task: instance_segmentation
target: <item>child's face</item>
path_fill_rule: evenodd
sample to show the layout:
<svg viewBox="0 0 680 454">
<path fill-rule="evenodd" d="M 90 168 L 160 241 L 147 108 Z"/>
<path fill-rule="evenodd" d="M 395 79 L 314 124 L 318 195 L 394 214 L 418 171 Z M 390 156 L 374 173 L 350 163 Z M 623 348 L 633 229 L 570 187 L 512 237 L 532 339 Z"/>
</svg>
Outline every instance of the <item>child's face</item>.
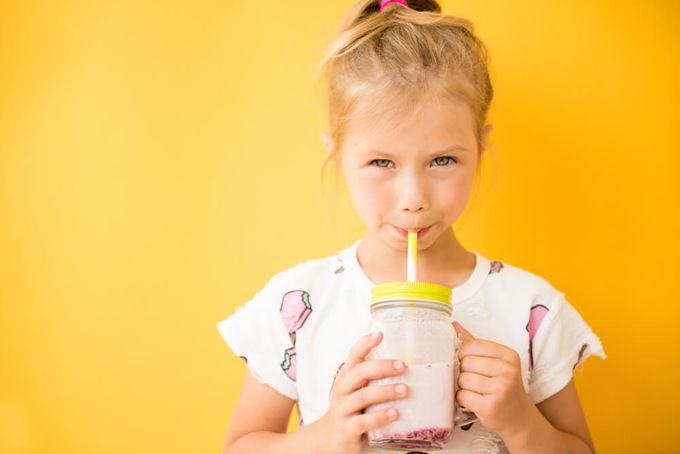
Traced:
<svg viewBox="0 0 680 454">
<path fill-rule="evenodd" d="M 384 241 L 389 247 L 406 251 L 408 230 L 418 231 L 419 249 L 428 249 L 445 232 L 451 233 L 451 226 L 465 208 L 474 182 L 479 156 L 473 127 L 474 122 L 472 113 L 465 103 L 447 100 L 438 104 L 430 102 L 412 116 L 396 122 L 383 119 L 350 123 L 340 159 L 341 165 L 355 209 L 368 228 L 368 237 Z M 483 142 L 490 131 L 488 126 L 484 132 Z"/>
</svg>

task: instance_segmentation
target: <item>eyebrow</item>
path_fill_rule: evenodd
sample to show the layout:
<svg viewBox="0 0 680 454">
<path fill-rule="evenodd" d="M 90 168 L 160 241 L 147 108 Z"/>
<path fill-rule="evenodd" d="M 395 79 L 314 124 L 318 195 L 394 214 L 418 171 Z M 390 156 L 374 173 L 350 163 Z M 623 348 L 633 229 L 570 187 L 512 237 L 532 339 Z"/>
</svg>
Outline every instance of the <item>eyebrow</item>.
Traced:
<svg viewBox="0 0 680 454">
<path fill-rule="evenodd" d="M 453 145 L 441 150 L 430 153 L 430 156 L 440 155 L 455 151 L 459 151 L 464 152 L 468 151 L 468 149 L 460 145 Z M 360 154 L 363 155 L 371 155 L 376 154 L 384 156 L 391 157 L 395 155 L 387 151 L 375 150 L 371 149 L 366 151 Z"/>
</svg>

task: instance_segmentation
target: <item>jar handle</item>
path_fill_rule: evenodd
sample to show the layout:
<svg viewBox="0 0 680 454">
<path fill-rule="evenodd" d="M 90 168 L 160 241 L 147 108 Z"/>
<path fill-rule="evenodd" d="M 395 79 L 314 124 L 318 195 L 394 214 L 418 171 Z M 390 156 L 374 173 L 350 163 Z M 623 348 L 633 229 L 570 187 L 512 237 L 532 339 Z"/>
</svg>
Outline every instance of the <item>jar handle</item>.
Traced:
<svg viewBox="0 0 680 454">
<path fill-rule="evenodd" d="M 455 403 L 455 410 L 454 427 L 461 427 L 470 425 L 479 420 L 475 413 L 465 407 Z M 454 351 L 455 351 L 454 366 L 454 396 L 458 387 L 457 382 L 460 372 L 460 362 L 458 358 L 458 349 L 462 343 L 460 338 L 460 334 L 456 333 L 456 343 Z"/>
</svg>

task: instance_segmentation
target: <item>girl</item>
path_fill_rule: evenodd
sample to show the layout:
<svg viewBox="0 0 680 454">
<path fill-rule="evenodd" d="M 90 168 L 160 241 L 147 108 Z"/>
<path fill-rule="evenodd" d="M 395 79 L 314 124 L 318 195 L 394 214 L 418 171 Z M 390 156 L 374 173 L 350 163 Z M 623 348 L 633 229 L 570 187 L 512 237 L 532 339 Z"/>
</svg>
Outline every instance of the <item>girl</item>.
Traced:
<svg viewBox="0 0 680 454">
<path fill-rule="evenodd" d="M 360 0 L 350 9 L 339 36 L 320 65 L 327 70 L 330 132 L 323 135 L 330 151 L 329 162 L 337 166 L 346 180 L 354 207 L 367 227 L 364 237 L 332 257 L 307 261 L 274 276 L 255 297 L 217 327 L 233 351 L 245 360 L 249 368 L 224 446 L 224 453 L 374 453 L 386 451 L 368 447 L 361 435 L 400 418 L 394 407 L 378 413 L 362 413 L 370 405 L 404 398 L 410 392 L 405 385 L 369 385 L 372 380 L 403 374 L 406 366 L 399 360 L 366 360 L 368 353 L 382 341 L 381 333 L 368 334 L 370 290 L 375 283 L 404 280 L 408 231 L 418 234 L 419 279 L 452 287 L 453 326 L 465 342 L 458 352 L 461 364 L 456 401 L 476 413 L 479 420 L 470 426 L 457 428 L 443 452 L 590 453 L 594 450 L 572 377 L 572 370 L 592 353 L 604 357 L 600 341 L 562 294 L 540 277 L 465 249 L 451 228 L 466 206 L 492 127 L 485 122 L 493 92 L 488 73 L 485 48 L 468 20 L 443 15 L 434 0 Z M 296 403 L 301 417 L 299 430 L 285 434 L 289 416 Z"/>
</svg>

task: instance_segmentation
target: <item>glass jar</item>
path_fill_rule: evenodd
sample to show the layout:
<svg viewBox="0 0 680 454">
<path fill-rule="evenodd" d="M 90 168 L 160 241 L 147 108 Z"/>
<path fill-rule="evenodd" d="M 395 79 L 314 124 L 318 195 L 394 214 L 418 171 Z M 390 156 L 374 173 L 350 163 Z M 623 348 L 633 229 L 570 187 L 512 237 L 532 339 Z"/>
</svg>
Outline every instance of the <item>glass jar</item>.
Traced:
<svg viewBox="0 0 680 454">
<path fill-rule="evenodd" d="M 454 427 L 455 408 L 454 404 L 455 362 L 457 340 L 451 322 L 451 289 L 437 284 L 421 282 L 396 282 L 376 285 L 372 290 L 370 332 L 380 331 L 384 334 L 381 343 L 369 353 L 368 359 L 402 359 L 408 367 L 402 375 L 372 381 L 370 385 L 381 385 L 403 383 L 409 387 L 407 398 L 382 403 L 368 407 L 365 412 L 380 411 L 389 407 L 395 407 L 399 413 L 398 419 L 379 429 L 367 432 L 368 445 L 399 450 L 424 449 L 441 449 L 450 438 Z"/>
</svg>

